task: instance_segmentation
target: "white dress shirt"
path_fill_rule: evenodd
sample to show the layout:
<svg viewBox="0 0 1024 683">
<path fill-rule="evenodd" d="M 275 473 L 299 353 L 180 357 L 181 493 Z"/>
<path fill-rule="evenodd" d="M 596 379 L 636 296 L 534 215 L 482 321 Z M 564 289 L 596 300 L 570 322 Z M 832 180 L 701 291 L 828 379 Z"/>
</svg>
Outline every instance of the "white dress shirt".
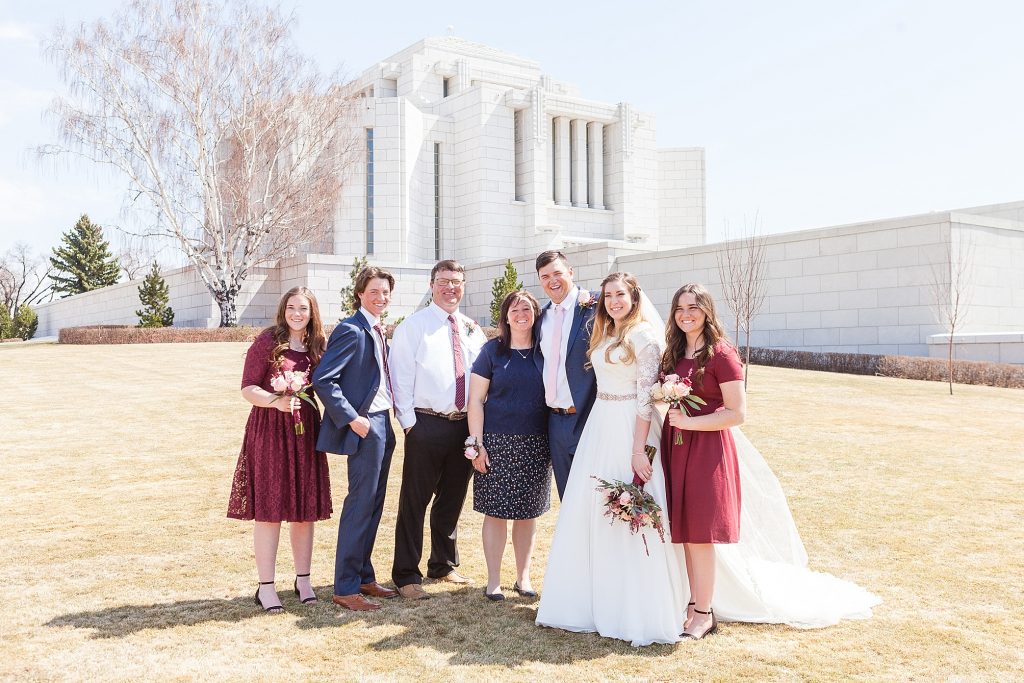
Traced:
<svg viewBox="0 0 1024 683">
<path fill-rule="evenodd" d="M 371 326 L 371 335 L 374 341 L 375 354 L 380 374 L 380 384 L 367 412 L 373 413 L 390 410 L 393 404 L 387 388 L 388 380 L 385 374 L 383 361 L 384 355 L 381 336 L 372 328 L 382 322 L 364 308 L 360 307 L 359 311 Z"/>
<path fill-rule="evenodd" d="M 449 314 L 432 301 L 429 306 L 412 314 L 395 329 L 389 361 L 396 417 L 404 430 L 416 424 L 415 408 L 423 408 L 442 413 L 451 413 L 459 410 L 455 405 L 455 373 Z M 467 405 L 471 368 L 486 340 L 482 329 L 469 318 L 456 311 L 454 316 L 462 350 Z"/>
<path fill-rule="evenodd" d="M 573 400 L 570 390 L 565 367 L 565 363 L 575 311 L 578 301 L 580 290 L 575 284 L 560 304 L 551 303 L 551 306 L 544 311 L 541 323 L 540 334 L 540 344 L 545 366 L 544 376 L 547 376 L 547 366 L 549 362 L 554 362 L 555 354 L 551 347 L 552 331 L 555 316 L 554 312 L 555 308 L 561 308 L 565 311 L 562 323 L 561 347 L 558 354 L 559 364 L 556 374 L 556 397 L 554 405 L 549 403 L 549 407 L 566 409 L 573 406 Z"/>
</svg>

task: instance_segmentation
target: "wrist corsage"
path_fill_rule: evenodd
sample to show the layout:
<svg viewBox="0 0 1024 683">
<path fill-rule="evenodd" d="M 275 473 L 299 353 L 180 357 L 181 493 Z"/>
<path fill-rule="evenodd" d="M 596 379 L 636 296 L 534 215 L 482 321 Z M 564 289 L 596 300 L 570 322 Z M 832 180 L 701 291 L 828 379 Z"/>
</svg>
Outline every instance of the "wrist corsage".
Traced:
<svg viewBox="0 0 1024 683">
<path fill-rule="evenodd" d="M 464 444 L 465 447 L 464 454 L 467 459 L 473 460 L 479 455 L 480 443 L 476 436 L 468 436 Z"/>
</svg>

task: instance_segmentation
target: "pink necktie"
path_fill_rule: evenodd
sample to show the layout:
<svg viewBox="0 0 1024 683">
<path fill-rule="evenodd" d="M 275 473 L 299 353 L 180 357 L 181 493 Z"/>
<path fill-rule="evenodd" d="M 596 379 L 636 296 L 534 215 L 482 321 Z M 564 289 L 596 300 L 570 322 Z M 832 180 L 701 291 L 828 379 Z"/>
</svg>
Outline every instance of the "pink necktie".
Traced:
<svg viewBox="0 0 1024 683">
<path fill-rule="evenodd" d="M 388 362 L 388 354 L 386 342 L 382 326 L 378 323 L 373 328 L 377 333 L 380 339 L 382 355 L 383 367 L 386 380 L 386 384 L 389 397 L 393 398 L 393 392 L 390 377 Z"/>
<path fill-rule="evenodd" d="M 554 406 L 556 398 L 558 369 L 561 362 L 560 354 L 563 325 L 565 310 L 560 306 L 556 306 L 554 310 L 554 317 L 552 333 L 552 343 L 550 347 L 551 358 L 545 360 L 545 399 L 549 406 Z"/>
<path fill-rule="evenodd" d="M 458 327 L 455 318 L 450 314 L 448 318 L 451 330 L 456 386 L 455 406 L 460 411 L 464 410 L 466 403 L 465 374 L 464 362 Z"/>
</svg>

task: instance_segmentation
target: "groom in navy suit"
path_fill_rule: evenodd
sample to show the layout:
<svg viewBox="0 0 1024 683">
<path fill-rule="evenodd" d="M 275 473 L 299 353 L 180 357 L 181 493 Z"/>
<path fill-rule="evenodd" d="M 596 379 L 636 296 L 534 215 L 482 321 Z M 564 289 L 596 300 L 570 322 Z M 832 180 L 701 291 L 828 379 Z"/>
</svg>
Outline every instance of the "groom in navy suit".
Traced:
<svg viewBox="0 0 1024 683">
<path fill-rule="evenodd" d="M 394 279 L 390 272 L 371 266 L 360 271 L 354 287 L 354 303 L 358 308 L 355 314 L 339 323 L 332 333 L 325 352 L 313 375 L 315 392 L 326 408 L 317 444 L 317 450 L 348 456 L 348 490 L 339 522 L 333 597 L 335 603 L 350 610 L 369 611 L 380 609 L 380 604 L 364 597 L 394 598 L 398 592 L 377 584 L 371 558 L 384 503 L 390 464 L 396 441 L 389 414 L 394 402 L 388 372 L 388 349 L 381 319 L 390 302 Z"/>
<path fill-rule="evenodd" d="M 596 298 L 578 288 L 573 282 L 573 270 L 562 252 L 553 250 L 541 253 L 536 260 L 536 269 L 542 287 L 551 300 L 543 309 L 536 332 L 544 359 L 535 356 L 544 379 L 546 401 L 551 413 L 549 420 L 549 439 L 553 469 L 559 497 L 563 497 L 575 450 L 596 396 L 596 381 L 593 369 L 585 366 L 596 302 Z"/>
</svg>

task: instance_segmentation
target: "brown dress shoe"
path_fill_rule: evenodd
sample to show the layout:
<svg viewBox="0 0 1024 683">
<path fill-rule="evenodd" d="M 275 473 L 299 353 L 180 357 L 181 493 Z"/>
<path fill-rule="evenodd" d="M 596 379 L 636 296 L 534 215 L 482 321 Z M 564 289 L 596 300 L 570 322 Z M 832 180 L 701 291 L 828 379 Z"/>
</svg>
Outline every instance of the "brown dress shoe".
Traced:
<svg viewBox="0 0 1024 683">
<path fill-rule="evenodd" d="M 439 577 L 434 577 L 434 580 L 441 582 L 447 582 L 457 584 L 470 584 L 471 580 L 459 574 L 453 570 L 447 575 Z"/>
<path fill-rule="evenodd" d="M 399 594 L 398 591 L 386 587 L 379 584 L 380 583 L 372 582 L 374 583 L 362 584 L 360 587 L 360 592 L 361 594 L 377 598 L 386 599 L 396 598 Z"/>
<path fill-rule="evenodd" d="M 381 609 L 380 605 L 370 601 L 360 594 L 355 594 L 351 595 L 343 596 L 334 595 L 332 599 L 334 603 L 340 606 L 353 611 L 373 611 Z"/>
<path fill-rule="evenodd" d="M 413 583 L 404 586 L 398 587 L 398 592 L 404 599 L 415 600 L 422 600 L 429 599 L 431 596 L 424 591 L 420 584 Z"/>
</svg>

